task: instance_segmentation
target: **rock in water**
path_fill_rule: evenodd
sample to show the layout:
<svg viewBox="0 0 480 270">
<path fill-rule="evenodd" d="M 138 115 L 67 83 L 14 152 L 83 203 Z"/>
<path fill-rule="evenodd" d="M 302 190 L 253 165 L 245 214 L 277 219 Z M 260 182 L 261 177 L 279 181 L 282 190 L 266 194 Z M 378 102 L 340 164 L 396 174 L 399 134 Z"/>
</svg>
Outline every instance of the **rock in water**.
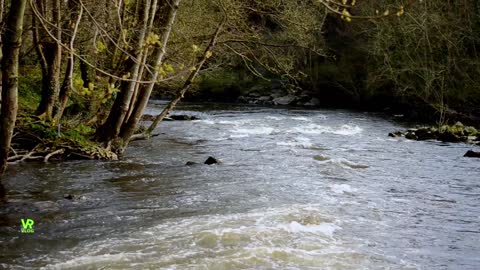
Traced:
<svg viewBox="0 0 480 270">
<path fill-rule="evenodd" d="M 415 135 L 416 134 L 412 132 L 408 132 L 405 136 L 406 139 L 412 140 L 416 140 L 419 138 Z"/>
<path fill-rule="evenodd" d="M 399 137 L 403 136 L 403 133 L 399 131 L 391 133 L 389 133 L 388 136 L 391 137 Z"/>
<path fill-rule="evenodd" d="M 210 165 L 217 164 L 220 162 L 215 158 L 210 156 L 204 163 L 205 164 Z"/>
<path fill-rule="evenodd" d="M 181 121 L 186 121 L 197 120 L 199 119 L 195 116 L 187 115 L 171 115 L 170 118 L 174 120 Z"/>
<path fill-rule="evenodd" d="M 470 150 L 463 156 L 465 157 L 469 157 L 480 158 L 480 152 L 477 152 Z"/>
<path fill-rule="evenodd" d="M 452 143 L 463 142 L 467 141 L 467 138 L 463 136 L 462 137 L 458 136 L 451 132 L 444 132 L 439 135 L 438 140 L 442 141 L 443 142 L 450 142 Z"/>
<path fill-rule="evenodd" d="M 273 100 L 273 103 L 276 105 L 282 105 L 286 106 L 287 105 L 291 105 L 297 101 L 297 97 L 290 95 L 287 96 L 276 98 Z"/>
<path fill-rule="evenodd" d="M 198 163 L 191 161 L 189 161 L 184 165 L 188 166 L 192 166 L 198 164 Z"/>
<path fill-rule="evenodd" d="M 424 140 L 432 140 L 437 139 L 437 136 L 436 131 L 430 128 L 422 128 L 415 131 L 415 135 L 417 136 L 417 140 L 421 141 Z"/>
</svg>

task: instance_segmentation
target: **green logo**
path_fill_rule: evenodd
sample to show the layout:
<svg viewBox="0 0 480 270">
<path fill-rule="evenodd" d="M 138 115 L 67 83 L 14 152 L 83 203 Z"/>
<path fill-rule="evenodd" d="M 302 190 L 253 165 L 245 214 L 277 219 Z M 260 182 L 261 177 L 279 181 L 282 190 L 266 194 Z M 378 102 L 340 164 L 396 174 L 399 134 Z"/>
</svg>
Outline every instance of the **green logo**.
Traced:
<svg viewBox="0 0 480 270">
<path fill-rule="evenodd" d="M 21 231 L 21 233 L 34 233 L 33 224 L 34 226 L 34 220 L 32 219 L 21 219 L 22 226 Z"/>
</svg>

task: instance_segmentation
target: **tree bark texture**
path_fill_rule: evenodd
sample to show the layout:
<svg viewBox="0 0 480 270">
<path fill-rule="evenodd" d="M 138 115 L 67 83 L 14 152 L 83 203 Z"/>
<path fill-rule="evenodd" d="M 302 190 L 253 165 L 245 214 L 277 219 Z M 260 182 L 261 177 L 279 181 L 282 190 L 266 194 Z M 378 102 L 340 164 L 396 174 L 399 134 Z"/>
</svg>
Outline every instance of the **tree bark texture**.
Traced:
<svg viewBox="0 0 480 270">
<path fill-rule="evenodd" d="M 147 35 L 148 22 L 151 0 L 145 0 L 143 12 L 141 18 L 139 18 L 140 32 L 135 50 L 136 54 L 135 56 L 136 60 L 131 69 L 131 79 L 133 80 L 128 83 L 124 83 L 120 93 L 117 95 L 112 108 L 106 121 L 97 131 L 98 140 L 103 143 L 108 148 L 110 148 L 112 142 L 118 138 L 123 123 L 130 107 L 131 99 L 132 99 L 137 82 L 142 59 L 143 59 L 145 38 Z"/>
<path fill-rule="evenodd" d="M 133 134 L 141 118 L 146 107 L 151 94 L 159 75 L 158 69 L 155 69 L 155 72 L 151 75 L 150 79 L 151 83 L 146 86 L 139 89 L 138 99 L 137 99 L 135 104 L 133 104 L 133 109 L 132 114 L 128 121 L 124 126 L 122 130 L 121 136 L 124 141 L 128 141 Z M 175 0 L 172 4 L 169 12 L 161 42 L 161 46 L 158 50 L 155 58 L 155 62 L 154 67 L 159 67 L 162 65 L 163 61 L 165 55 L 168 42 L 175 20 L 177 12 L 180 2 L 180 0 Z"/>
<path fill-rule="evenodd" d="M 6 168 L 7 161 L 16 120 L 18 107 L 18 70 L 20 49 L 22 42 L 23 24 L 25 11 L 27 0 L 11 0 L 10 11 L 7 17 L 5 29 L 3 35 L 3 56 L 1 64 L 2 76 L 2 101 L 0 123 L 0 178 Z"/>
</svg>

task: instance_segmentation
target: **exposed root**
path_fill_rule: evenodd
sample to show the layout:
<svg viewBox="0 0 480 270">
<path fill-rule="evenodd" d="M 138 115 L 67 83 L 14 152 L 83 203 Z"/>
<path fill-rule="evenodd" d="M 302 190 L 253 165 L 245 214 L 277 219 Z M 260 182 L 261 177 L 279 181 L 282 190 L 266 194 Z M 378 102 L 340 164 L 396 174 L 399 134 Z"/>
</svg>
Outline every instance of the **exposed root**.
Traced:
<svg viewBox="0 0 480 270">
<path fill-rule="evenodd" d="M 104 148 L 92 141 L 86 136 L 75 133 L 71 136 L 66 132 L 61 137 L 57 135 L 57 131 L 47 124 L 38 120 L 30 118 L 20 118 L 20 124 L 18 124 L 15 131 L 15 135 L 12 141 L 12 147 L 7 161 L 11 164 L 36 160 L 45 162 L 56 161 L 85 159 L 92 160 L 117 160 L 118 156 L 110 150 Z"/>
</svg>

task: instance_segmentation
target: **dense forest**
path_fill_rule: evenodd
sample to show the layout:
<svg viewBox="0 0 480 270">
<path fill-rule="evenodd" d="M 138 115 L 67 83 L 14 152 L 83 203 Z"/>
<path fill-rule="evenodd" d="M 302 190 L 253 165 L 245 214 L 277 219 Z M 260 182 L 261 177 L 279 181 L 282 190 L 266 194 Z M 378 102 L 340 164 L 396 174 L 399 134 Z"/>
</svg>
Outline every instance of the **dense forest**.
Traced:
<svg viewBox="0 0 480 270">
<path fill-rule="evenodd" d="M 265 104 L 297 105 L 383 110 L 441 124 L 458 120 L 478 122 L 480 98 L 480 0 L 383 1 L 328 0 L 310 1 L 282 0 L 257 1 L 215 0 L 99 0 L 0 0 L 2 92 L 0 140 L 0 171 L 4 171 L 8 162 L 35 159 L 65 158 L 80 159 L 115 159 L 124 152 L 131 138 L 141 137 L 148 138 L 156 127 L 183 97 L 193 100 L 256 102 L 252 97 L 264 97 Z M 164 112 L 156 117 L 150 127 L 138 127 L 145 109 L 152 96 L 172 99 Z M 269 97 L 272 93 L 283 99 L 274 103 Z"/>
</svg>

